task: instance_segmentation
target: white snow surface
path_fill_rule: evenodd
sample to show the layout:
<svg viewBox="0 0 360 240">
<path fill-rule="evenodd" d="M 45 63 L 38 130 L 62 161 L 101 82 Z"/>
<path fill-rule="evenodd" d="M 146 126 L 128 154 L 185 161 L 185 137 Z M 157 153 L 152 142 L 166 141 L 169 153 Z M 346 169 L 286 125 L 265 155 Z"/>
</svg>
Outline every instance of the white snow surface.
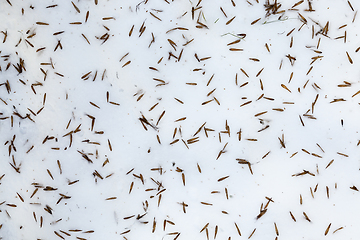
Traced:
<svg viewBox="0 0 360 240">
<path fill-rule="evenodd" d="M 58 0 L 28 1 L 2 0 L 0 7 L 0 239 L 8 240 L 65 239 L 120 239 L 136 240 L 185 239 L 279 239 L 284 240 L 357 239 L 360 234 L 359 212 L 360 186 L 359 160 L 360 154 L 360 78 L 359 74 L 360 20 L 357 16 L 360 2 L 343 0 L 281 1 L 248 0 L 204 1 L 170 0 L 121 1 L 99 0 Z"/>
</svg>

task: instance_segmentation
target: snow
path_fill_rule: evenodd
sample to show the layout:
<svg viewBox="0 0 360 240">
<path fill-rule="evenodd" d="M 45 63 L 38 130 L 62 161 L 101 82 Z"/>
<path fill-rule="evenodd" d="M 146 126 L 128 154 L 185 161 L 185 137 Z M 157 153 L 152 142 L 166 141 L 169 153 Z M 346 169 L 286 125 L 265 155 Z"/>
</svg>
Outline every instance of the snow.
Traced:
<svg viewBox="0 0 360 240">
<path fill-rule="evenodd" d="M 0 144 L 0 239 L 255 239 L 355 239 L 360 233 L 357 216 L 359 210 L 359 154 L 360 140 L 358 123 L 360 102 L 358 36 L 357 1 L 236 1 L 118 1 L 17 1 L 7 0 L 0 3 Z M 266 16 L 266 4 L 272 9 Z"/>
</svg>

